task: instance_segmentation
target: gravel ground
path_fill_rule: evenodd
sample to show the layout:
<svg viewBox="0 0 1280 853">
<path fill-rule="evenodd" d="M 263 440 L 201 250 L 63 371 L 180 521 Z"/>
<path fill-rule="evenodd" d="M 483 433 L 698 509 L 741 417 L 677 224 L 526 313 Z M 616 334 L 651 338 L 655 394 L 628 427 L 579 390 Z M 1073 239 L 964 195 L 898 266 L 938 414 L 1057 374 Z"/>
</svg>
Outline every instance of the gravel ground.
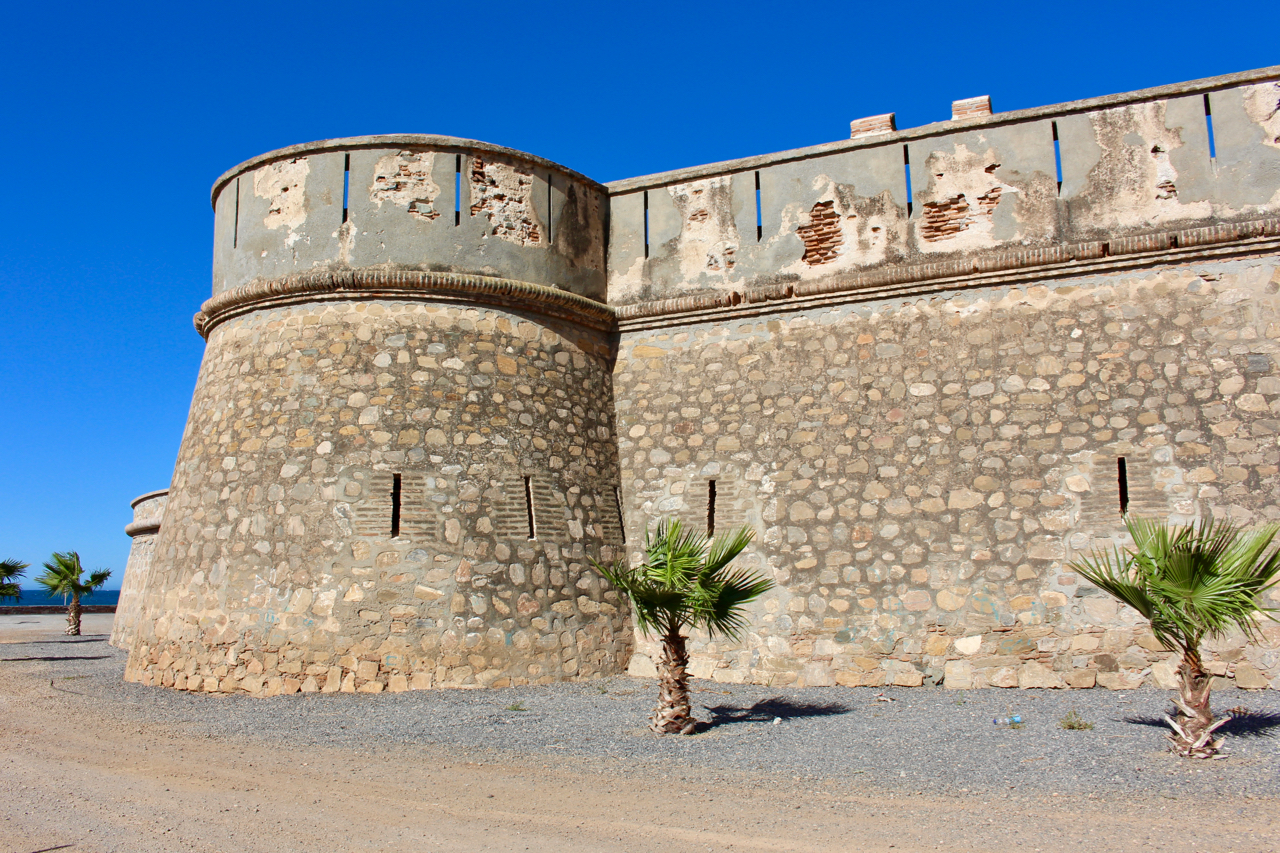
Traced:
<svg viewBox="0 0 1280 853">
<path fill-rule="evenodd" d="M 1191 763 L 1165 753 L 1160 717 L 1170 706 L 1164 691 L 1059 691 L 832 688 L 787 689 L 694 682 L 695 713 L 707 723 L 697 735 L 656 737 L 643 728 L 657 693 L 654 682 L 623 677 L 594 682 L 499 690 L 448 690 L 376 695 L 299 695 L 263 700 L 237 696 L 199 695 L 122 683 L 124 655 L 96 636 L 0 645 L 0 663 L 50 679 L 51 687 L 81 696 L 87 710 L 146 725 L 232 741 L 344 747 L 375 754 L 417 745 L 460 751 L 470 761 L 515 760 L 591 765 L 611 773 L 661 773 L 680 778 L 715 780 L 750 776 L 789 784 L 819 781 L 848 786 L 848 791 L 1035 796 L 1130 793 L 1175 797 L 1202 795 L 1273 797 L 1280 795 L 1280 692 L 1223 690 L 1213 696 L 1218 713 L 1241 706 L 1249 711 L 1227 725 L 1228 751 L 1224 760 Z M 1065 731 L 1058 723 L 1072 709 L 1095 727 L 1086 731 Z M 992 717 L 1021 713 L 1023 728 L 996 727 Z"/>
</svg>

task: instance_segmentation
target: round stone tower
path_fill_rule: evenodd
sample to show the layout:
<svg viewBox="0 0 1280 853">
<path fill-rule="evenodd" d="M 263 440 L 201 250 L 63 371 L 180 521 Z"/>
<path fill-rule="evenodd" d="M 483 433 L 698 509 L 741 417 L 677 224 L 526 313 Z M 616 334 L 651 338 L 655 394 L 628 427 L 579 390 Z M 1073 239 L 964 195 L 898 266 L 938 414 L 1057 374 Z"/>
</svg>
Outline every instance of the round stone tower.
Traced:
<svg viewBox="0 0 1280 853">
<path fill-rule="evenodd" d="M 131 641 L 126 679 L 192 690 L 266 694 L 301 691 L 391 691 L 445 685 L 513 685 L 618 673 L 630 657 L 631 630 L 625 605 L 591 567 L 591 560 L 612 560 L 621 544 L 610 376 L 615 351 L 605 293 L 605 188 L 550 161 L 484 143 L 435 136 L 384 136 L 333 140 L 283 149 L 246 161 L 215 182 L 214 293 L 194 319 L 207 346 Z"/>
</svg>

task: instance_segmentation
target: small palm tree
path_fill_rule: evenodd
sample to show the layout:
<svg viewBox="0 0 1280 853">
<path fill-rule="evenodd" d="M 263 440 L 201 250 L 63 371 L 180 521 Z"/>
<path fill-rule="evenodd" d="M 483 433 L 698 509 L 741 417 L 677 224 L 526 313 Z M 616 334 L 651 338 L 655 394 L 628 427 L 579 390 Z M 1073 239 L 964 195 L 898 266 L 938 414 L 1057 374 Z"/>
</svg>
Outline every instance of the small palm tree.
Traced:
<svg viewBox="0 0 1280 853">
<path fill-rule="evenodd" d="M 1258 604 L 1260 596 L 1280 581 L 1280 552 L 1270 549 L 1280 525 L 1271 524 L 1246 532 L 1228 523 L 1206 519 L 1194 526 L 1178 527 L 1161 520 L 1125 517 L 1126 525 L 1134 544 L 1133 550 L 1095 551 L 1092 556 L 1072 563 L 1072 569 L 1149 620 L 1154 635 L 1167 649 L 1181 651 L 1176 718 L 1164 717 L 1173 730 L 1168 736 L 1175 752 L 1185 757 L 1207 758 L 1216 754 L 1223 741 L 1213 735 L 1230 717 L 1215 721 L 1210 708 L 1211 676 L 1205 671 L 1198 647 L 1206 637 L 1219 637 L 1234 626 L 1251 639 L 1257 639 L 1260 613 L 1271 619 L 1275 609 Z"/>
<path fill-rule="evenodd" d="M 17 560 L 8 560 L 0 561 L 0 601 L 9 600 L 18 601 L 21 595 L 21 591 L 18 580 L 22 578 L 28 565 Z"/>
<path fill-rule="evenodd" d="M 44 563 L 45 572 L 34 580 L 46 588 L 51 595 L 62 595 L 70 598 L 68 613 L 66 634 L 76 636 L 81 634 L 81 609 L 80 598 L 91 594 L 103 586 L 110 576 L 110 570 L 99 570 L 92 573 L 86 581 L 82 580 L 83 570 L 78 552 L 73 551 L 65 553 L 53 553 L 51 562 Z"/>
<path fill-rule="evenodd" d="M 609 581 L 631 599 L 641 631 L 659 635 L 663 651 L 658 665 L 660 697 L 649 726 L 655 733 L 694 733 L 698 721 L 691 714 L 688 686 L 688 654 L 684 629 L 704 628 L 713 638 L 717 633 L 738 640 L 748 623 L 743 605 L 771 589 L 774 583 L 742 569 L 729 569 L 729 564 L 751 541 L 755 532 L 746 526 L 710 541 L 706 534 L 685 530 L 679 520 L 671 519 L 661 521 L 655 532 L 646 532 L 644 561 L 633 568 L 620 559 L 611 567 L 595 566 Z"/>
</svg>

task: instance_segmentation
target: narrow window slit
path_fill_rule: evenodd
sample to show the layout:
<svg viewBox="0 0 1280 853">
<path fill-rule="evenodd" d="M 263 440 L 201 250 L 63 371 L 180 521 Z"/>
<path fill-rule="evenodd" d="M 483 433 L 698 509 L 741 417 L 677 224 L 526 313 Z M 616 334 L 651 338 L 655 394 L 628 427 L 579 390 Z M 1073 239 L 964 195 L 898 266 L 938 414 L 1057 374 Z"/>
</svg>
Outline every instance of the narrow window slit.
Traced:
<svg viewBox="0 0 1280 853">
<path fill-rule="evenodd" d="M 907 208 L 908 218 L 911 218 L 913 214 L 913 203 L 912 199 L 913 195 L 910 168 L 909 150 L 908 146 L 904 144 L 903 148 L 905 181 L 907 198 Z"/>
<path fill-rule="evenodd" d="M 644 257 L 649 258 L 649 208 L 648 191 L 644 191 L 643 196 L 644 222 Z"/>
<path fill-rule="evenodd" d="M 621 500 L 620 489 L 614 486 L 615 507 L 618 519 L 620 537 L 622 544 L 626 544 L 625 523 Z"/>
<path fill-rule="evenodd" d="M 528 528 L 528 539 L 532 540 L 536 539 L 536 523 L 532 491 L 531 476 L 524 476 L 524 487 Z"/>
<path fill-rule="evenodd" d="M 455 226 L 460 226 L 461 210 L 461 182 L 462 154 L 456 155 L 455 170 Z"/>
<path fill-rule="evenodd" d="M 237 248 L 238 244 L 238 225 L 240 201 L 240 180 L 238 177 L 236 181 L 233 228 L 233 249 Z"/>
<path fill-rule="evenodd" d="M 760 176 L 760 172 L 756 170 L 754 174 L 755 186 L 756 220 L 757 242 L 761 242 L 763 233 L 762 220 L 761 189 Z"/>
<path fill-rule="evenodd" d="M 1125 457 L 1117 457 L 1118 484 L 1120 511 L 1122 516 L 1127 514 L 1129 503 L 1129 497 L 1127 477 L 1127 466 Z"/>
<path fill-rule="evenodd" d="M 553 243 L 553 175 L 548 173 L 548 190 L 547 201 L 548 205 L 547 212 L 547 238 L 548 244 Z"/>
<path fill-rule="evenodd" d="M 398 473 L 393 475 L 393 481 L 391 495 L 392 502 L 391 513 L 391 527 L 390 534 L 391 538 L 395 538 L 399 536 L 401 515 L 401 491 L 402 487 L 401 474 Z"/>
<path fill-rule="evenodd" d="M 711 479 L 708 483 L 707 535 L 714 535 L 715 531 L 715 517 L 717 490 L 716 487 L 716 480 Z"/>
<path fill-rule="evenodd" d="M 1210 95 L 1206 92 L 1203 97 L 1207 130 L 1210 157 L 1212 162 L 1216 160 L 1216 151 L 1215 140 L 1211 109 Z"/>
<path fill-rule="evenodd" d="M 1060 143 L 1057 123 L 1055 121 L 1051 123 L 1053 140 L 1057 182 L 1057 191 L 1059 196 L 1061 195 L 1063 180 L 1061 153 Z"/>
<path fill-rule="evenodd" d="M 349 216 L 349 194 L 350 172 L 350 154 L 346 153 L 344 160 L 343 198 L 342 223 L 347 223 Z"/>
</svg>

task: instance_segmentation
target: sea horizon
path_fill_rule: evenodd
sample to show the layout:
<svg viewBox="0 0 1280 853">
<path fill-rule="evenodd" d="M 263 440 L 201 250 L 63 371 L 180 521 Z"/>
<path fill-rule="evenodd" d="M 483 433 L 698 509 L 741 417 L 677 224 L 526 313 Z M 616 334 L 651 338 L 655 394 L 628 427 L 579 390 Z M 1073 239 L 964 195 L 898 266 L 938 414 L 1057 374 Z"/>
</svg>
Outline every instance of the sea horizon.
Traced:
<svg viewBox="0 0 1280 853">
<path fill-rule="evenodd" d="M 65 606 L 68 602 L 60 595 L 50 595 L 45 589 L 22 589 L 20 599 L 16 601 L 9 599 L 0 600 L 0 610 L 12 607 L 49 606 Z M 90 595 L 81 597 L 81 605 L 114 605 L 118 604 L 120 589 L 109 590 L 104 589 L 96 591 Z"/>
</svg>

